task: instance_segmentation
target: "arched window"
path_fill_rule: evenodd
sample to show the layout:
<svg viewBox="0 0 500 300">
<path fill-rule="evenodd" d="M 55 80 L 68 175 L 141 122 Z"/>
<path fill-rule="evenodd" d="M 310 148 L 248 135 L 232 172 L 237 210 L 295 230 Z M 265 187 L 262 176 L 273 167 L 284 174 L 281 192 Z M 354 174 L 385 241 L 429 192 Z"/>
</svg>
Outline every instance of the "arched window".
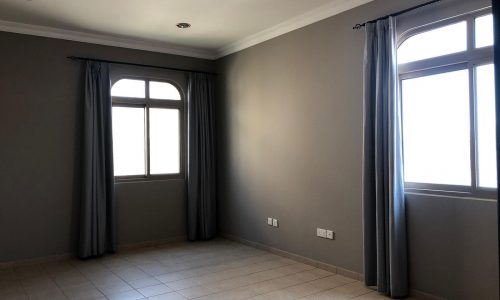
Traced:
<svg viewBox="0 0 500 300">
<path fill-rule="evenodd" d="M 488 197 L 494 195 L 496 184 L 495 113 L 493 57 L 493 20 L 490 10 L 485 10 L 413 29 L 403 35 L 398 51 L 398 64 L 402 105 L 404 168 L 406 188 L 422 192 L 445 192 Z"/>
<path fill-rule="evenodd" d="M 113 107 L 113 134 L 114 168 L 115 176 L 125 179 L 176 176 L 180 176 L 183 170 L 181 150 L 183 137 L 182 124 L 184 104 L 179 89 L 171 82 L 150 79 L 125 78 L 117 80 L 112 86 L 111 92 Z"/>
</svg>

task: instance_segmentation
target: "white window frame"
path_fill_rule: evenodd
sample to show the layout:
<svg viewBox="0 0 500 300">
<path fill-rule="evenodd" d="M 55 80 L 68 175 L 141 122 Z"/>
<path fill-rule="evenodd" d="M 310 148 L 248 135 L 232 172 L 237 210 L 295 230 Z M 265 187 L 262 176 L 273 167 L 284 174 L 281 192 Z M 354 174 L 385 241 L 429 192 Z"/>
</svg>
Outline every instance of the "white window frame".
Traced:
<svg viewBox="0 0 500 300">
<path fill-rule="evenodd" d="M 129 107 L 144 108 L 144 128 L 145 166 L 146 170 L 144 175 L 123 175 L 115 176 L 115 181 L 119 182 L 128 181 L 156 180 L 175 179 L 184 179 L 185 175 L 185 143 L 186 137 L 184 120 L 185 112 L 185 98 L 182 90 L 176 82 L 162 78 L 129 76 L 121 76 L 113 79 L 111 83 L 111 87 L 120 80 L 125 79 L 145 81 L 145 98 L 112 96 L 112 107 Z M 150 174 L 151 167 L 150 156 L 150 139 L 149 116 L 149 108 L 154 108 L 175 109 L 179 110 L 179 162 L 179 172 L 170 174 Z M 178 91 L 180 96 L 180 100 L 162 99 L 151 99 L 149 93 L 150 81 L 167 83 L 173 85 Z"/>
<path fill-rule="evenodd" d="M 467 49 L 466 51 L 400 64 L 398 65 L 399 85 L 400 87 L 403 80 L 438 74 L 448 72 L 467 69 L 469 72 L 469 84 L 470 124 L 471 186 L 461 186 L 440 184 L 405 182 L 405 188 L 406 192 L 443 195 L 465 197 L 472 197 L 492 199 L 496 198 L 496 188 L 486 188 L 478 186 L 477 165 L 477 131 L 476 112 L 475 68 L 479 66 L 494 63 L 493 46 L 479 48 L 475 48 L 475 33 L 474 26 L 476 18 L 493 13 L 490 8 L 476 11 L 463 15 L 408 30 L 401 35 L 398 40 L 398 48 L 409 38 L 418 34 L 463 21 L 467 21 Z M 399 96 L 402 97 L 401 90 L 399 88 Z"/>
</svg>

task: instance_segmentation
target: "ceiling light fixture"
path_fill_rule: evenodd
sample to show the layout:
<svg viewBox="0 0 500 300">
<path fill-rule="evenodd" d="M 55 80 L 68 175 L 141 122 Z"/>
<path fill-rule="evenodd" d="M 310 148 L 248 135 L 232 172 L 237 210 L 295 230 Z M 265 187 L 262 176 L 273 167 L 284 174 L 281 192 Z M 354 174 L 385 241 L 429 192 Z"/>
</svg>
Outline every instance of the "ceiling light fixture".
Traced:
<svg viewBox="0 0 500 300">
<path fill-rule="evenodd" d="M 183 29 L 185 29 L 191 27 L 191 24 L 187 23 L 180 23 L 176 24 L 177 27 Z"/>
</svg>

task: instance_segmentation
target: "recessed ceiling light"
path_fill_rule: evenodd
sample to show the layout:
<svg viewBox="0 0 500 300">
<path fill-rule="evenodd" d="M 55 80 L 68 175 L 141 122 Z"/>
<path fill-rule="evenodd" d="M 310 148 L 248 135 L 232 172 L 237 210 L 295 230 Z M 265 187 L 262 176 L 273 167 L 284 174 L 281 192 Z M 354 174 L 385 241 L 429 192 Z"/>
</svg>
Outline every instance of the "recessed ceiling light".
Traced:
<svg viewBox="0 0 500 300">
<path fill-rule="evenodd" d="M 191 27 L 191 24 L 187 23 L 179 23 L 175 25 L 179 28 L 185 29 Z"/>
</svg>

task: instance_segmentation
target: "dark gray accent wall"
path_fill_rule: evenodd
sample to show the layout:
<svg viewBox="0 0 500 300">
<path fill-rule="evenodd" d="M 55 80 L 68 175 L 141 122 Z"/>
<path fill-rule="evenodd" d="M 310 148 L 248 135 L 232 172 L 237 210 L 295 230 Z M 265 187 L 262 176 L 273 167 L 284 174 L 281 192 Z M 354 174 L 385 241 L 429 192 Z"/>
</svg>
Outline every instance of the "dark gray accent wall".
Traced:
<svg viewBox="0 0 500 300">
<path fill-rule="evenodd" d="M 79 190 L 79 153 L 81 131 L 80 120 L 81 116 L 82 72 L 81 63 L 68 60 L 66 56 L 73 55 L 164 66 L 212 71 L 214 65 L 213 61 L 156 53 L 1 32 L 0 37 L 0 248 L 0 262 L 73 252 L 76 246 Z M 168 180 L 151 182 L 121 183 L 116 185 L 118 232 L 119 244 L 174 238 L 185 235 L 185 180 Z"/>
<path fill-rule="evenodd" d="M 219 74 L 217 123 L 219 142 L 219 183 L 218 187 L 219 231 L 358 272 L 363 271 L 362 250 L 361 156 L 362 152 L 362 76 L 364 32 L 351 30 L 354 24 L 373 19 L 426 1 L 377 0 L 368 4 L 297 30 L 218 60 Z M 417 196 L 408 196 L 408 209 L 411 288 L 450 299 L 498 299 L 496 207 L 496 202 Z M 444 0 L 444 4 L 457 8 L 484 4 L 488 1 Z M 336 240 L 332 241 L 315 237 L 316 227 L 332 229 L 336 232 Z M 276 228 L 266 225 L 267 216 L 280 219 L 280 227 Z"/>
</svg>

